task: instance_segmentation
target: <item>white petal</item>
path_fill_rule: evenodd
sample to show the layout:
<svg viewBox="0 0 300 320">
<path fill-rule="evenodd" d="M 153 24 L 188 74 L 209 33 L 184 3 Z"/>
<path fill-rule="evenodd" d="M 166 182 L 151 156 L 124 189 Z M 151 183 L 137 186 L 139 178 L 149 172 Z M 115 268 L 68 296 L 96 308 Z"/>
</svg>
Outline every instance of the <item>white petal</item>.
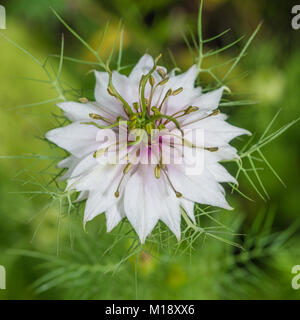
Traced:
<svg viewBox="0 0 300 320">
<path fill-rule="evenodd" d="M 204 130 L 204 143 L 205 147 L 215 147 L 226 146 L 230 141 L 238 136 L 246 134 L 247 135 L 252 135 L 249 131 L 232 125 L 225 121 L 226 116 L 222 114 L 217 115 L 209 117 L 192 124 L 187 125 L 183 128 L 187 129 L 191 129 L 195 130 L 199 129 L 199 133 L 202 134 L 200 130 Z"/>
<path fill-rule="evenodd" d="M 117 91 L 130 106 L 135 102 L 139 101 L 139 84 L 132 81 L 127 77 L 115 71 L 112 74 L 112 82 Z"/>
<path fill-rule="evenodd" d="M 56 105 L 64 111 L 65 111 L 65 116 L 72 121 L 89 121 L 93 120 L 89 117 L 90 112 L 91 113 L 101 114 L 101 109 L 91 103 L 83 104 L 85 103 L 69 102 L 63 102 Z M 103 125 L 107 125 L 107 124 L 101 121 L 96 121 L 100 124 Z"/>
<path fill-rule="evenodd" d="M 97 191 L 92 191 L 94 192 L 89 192 L 89 194 L 86 203 L 84 215 L 84 224 L 88 221 L 92 220 L 94 218 L 104 212 L 107 208 L 108 207 L 103 206 L 103 196 L 101 192 Z"/>
<path fill-rule="evenodd" d="M 172 77 L 169 79 L 168 83 L 172 84 L 173 88 L 174 89 L 178 89 L 174 87 L 178 87 L 189 88 L 194 88 L 195 81 L 197 77 L 198 73 L 198 70 L 196 65 L 194 65 L 191 67 L 185 72 L 179 75 Z"/>
<path fill-rule="evenodd" d="M 129 76 L 129 79 L 134 82 L 137 83 L 141 80 L 142 75 L 146 74 L 152 69 L 154 65 L 154 61 L 152 57 L 148 54 L 144 54 L 140 59 L 131 72 Z"/>
<path fill-rule="evenodd" d="M 170 96 L 166 101 L 162 109 L 164 113 L 171 114 L 180 110 L 183 110 L 186 106 L 191 105 L 191 101 L 202 92 L 200 87 L 196 88 L 194 86 L 197 75 L 198 74 L 197 67 L 194 65 L 184 73 L 176 76 L 170 77 L 168 81 L 162 88 L 158 88 L 153 96 L 153 105 L 160 105 L 165 95 L 169 89 L 175 90 L 182 87 L 183 91 L 175 96 Z"/>
<path fill-rule="evenodd" d="M 57 168 L 68 168 L 75 164 L 76 164 L 76 158 L 74 156 L 70 156 L 62 160 L 57 164 Z"/>
<path fill-rule="evenodd" d="M 176 75 L 176 68 L 175 68 L 171 70 L 168 74 L 169 77 L 175 77 Z"/>
<path fill-rule="evenodd" d="M 173 232 L 179 242 L 181 235 L 181 230 L 180 226 L 181 220 L 181 216 L 180 201 L 175 195 L 173 189 L 172 191 L 165 176 L 162 175 L 158 181 L 153 174 L 153 169 L 150 173 L 150 177 L 153 181 L 153 187 L 151 188 L 152 192 L 152 196 L 156 198 L 158 202 L 158 208 L 160 208 L 159 214 L 160 218 L 169 228 Z"/>
<path fill-rule="evenodd" d="M 160 218 L 168 227 L 174 234 L 176 237 L 179 242 L 181 238 L 181 211 L 180 207 L 179 202 L 174 199 L 174 201 L 173 201 L 169 199 L 165 204 L 166 204 L 167 208 L 161 213 Z"/>
<path fill-rule="evenodd" d="M 83 193 L 82 191 L 74 202 L 75 203 L 85 200 L 88 198 L 88 193 L 87 191 L 83 191 Z"/>
<path fill-rule="evenodd" d="M 221 164 L 217 163 L 222 160 L 231 160 L 235 158 L 236 154 L 234 148 L 230 147 L 226 148 L 221 148 L 216 152 L 212 152 L 205 150 L 201 149 L 191 150 L 189 147 L 189 153 L 185 152 L 185 156 L 184 160 L 186 165 L 191 167 L 196 173 L 199 172 L 199 176 L 202 171 L 209 171 L 215 179 L 216 181 L 221 182 L 231 182 L 236 183 L 235 178 L 231 176 L 225 168 Z M 227 154 L 228 150 L 234 151 L 234 154 L 231 153 Z"/>
<path fill-rule="evenodd" d="M 216 163 L 214 164 L 208 165 L 208 169 L 214 177 L 218 182 L 231 182 L 235 184 L 237 183 L 236 179 L 228 173 L 228 171 L 220 164 Z"/>
<path fill-rule="evenodd" d="M 180 208 L 177 198 L 168 190 L 168 186 L 163 177 L 156 179 L 153 172 L 153 166 L 145 165 L 140 165 L 139 169 L 132 175 L 128 182 L 124 195 L 124 204 L 126 216 L 136 231 L 142 243 L 151 232 L 160 218 L 167 226 L 168 226 L 178 239 L 180 238 Z"/>
<path fill-rule="evenodd" d="M 191 201 L 209 205 L 216 206 L 230 210 L 231 208 L 228 204 L 224 196 L 224 191 L 223 187 L 219 184 L 209 172 L 204 171 L 202 175 L 198 176 L 187 176 L 182 168 L 173 166 L 169 166 L 168 171 L 171 180 L 176 190 L 182 193 L 183 197 Z"/>
<path fill-rule="evenodd" d="M 112 187 L 116 189 L 112 193 L 113 195 L 117 188 L 116 183 L 117 181 L 118 183 L 122 176 L 122 170 L 124 169 L 124 165 L 113 165 L 109 164 L 105 165 L 99 164 L 92 169 L 87 172 L 87 173 L 82 175 L 70 186 L 78 191 L 91 190 L 97 190 L 103 193 L 108 190 Z"/>
<path fill-rule="evenodd" d="M 73 189 L 75 184 L 76 186 L 76 182 L 80 181 L 81 178 L 89 173 L 99 164 L 97 160 L 93 157 L 93 152 L 85 157 L 77 160 L 76 164 L 73 166 L 72 170 L 69 175 L 68 180 L 67 189 Z"/>
<path fill-rule="evenodd" d="M 123 206 L 123 199 L 121 199 L 118 203 L 109 208 L 105 213 L 106 217 L 106 220 L 107 232 L 109 232 L 116 227 L 119 223 L 125 216 L 125 214 Z"/>
<path fill-rule="evenodd" d="M 195 225 L 196 223 L 196 222 L 194 214 L 194 204 L 196 204 L 192 201 L 186 200 L 188 199 L 181 198 L 180 201 L 180 203 L 183 208 L 186 212 L 193 222 Z"/>
<path fill-rule="evenodd" d="M 159 218 L 159 212 L 155 205 L 157 200 L 153 203 L 151 203 L 153 200 L 148 192 L 148 186 L 145 180 L 147 177 L 147 168 L 142 164 L 137 171 L 130 178 L 127 184 L 124 195 L 124 206 L 126 215 L 131 224 L 136 231 L 142 243 L 144 243 L 146 238 L 151 232 L 157 223 Z"/>
<path fill-rule="evenodd" d="M 94 95 L 97 102 L 101 107 L 105 109 L 112 114 L 116 116 L 120 115 L 125 116 L 125 113 L 121 105 L 117 99 L 109 94 L 107 90 L 109 79 L 109 74 L 106 72 L 101 72 L 95 71 L 96 82 L 95 91 Z"/>
<path fill-rule="evenodd" d="M 84 222 L 90 221 L 96 217 L 97 216 L 104 212 L 109 208 L 113 206 L 119 200 L 115 197 L 113 193 L 105 194 L 101 193 L 103 192 L 97 190 L 89 191 L 89 195 L 86 204 L 84 215 Z"/>
<path fill-rule="evenodd" d="M 98 133 L 99 129 L 92 125 L 87 125 L 76 122 L 64 127 L 55 129 L 50 131 L 46 133 L 46 138 L 60 147 L 68 151 L 77 157 L 83 157 L 89 153 L 93 152 L 99 148 L 100 143 L 96 141 L 97 131 Z"/>
<path fill-rule="evenodd" d="M 67 179 L 70 177 L 75 167 L 78 163 L 79 159 L 73 156 L 69 156 L 71 157 L 68 157 L 59 162 L 57 165 L 58 168 L 68 168 L 64 175 L 59 178 L 60 181 Z"/>
<path fill-rule="evenodd" d="M 219 147 L 218 151 L 213 153 L 218 159 L 218 161 L 227 160 L 229 160 L 238 159 L 239 157 L 237 153 L 237 150 L 233 147 L 229 145 L 225 146 L 223 146 Z"/>
<path fill-rule="evenodd" d="M 220 87 L 222 88 L 207 93 L 192 97 L 189 105 L 196 106 L 200 109 L 199 110 L 185 116 L 180 119 L 180 123 L 186 127 L 191 128 L 193 127 L 193 126 L 192 126 L 188 124 L 193 124 L 195 122 L 194 127 L 195 127 L 199 126 L 202 120 L 201 119 L 207 116 L 212 113 L 212 111 L 218 108 L 222 95 L 223 91 L 223 87 Z M 199 124 L 197 123 L 196 121 L 199 121 Z"/>
<path fill-rule="evenodd" d="M 71 156 L 67 158 L 66 158 L 58 163 L 57 166 L 59 168 L 68 168 L 68 169 L 60 178 L 59 176 L 59 181 L 62 181 L 67 179 L 71 176 L 72 172 L 73 171 L 75 167 L 78 162 L 77 158 Z"/>
<path fill-rule="evenodd" d="M 89 195 L 87 200 L 86 205 L 84 216 L 84 221 L 86 222 L 91 220 L 98 215 L 107 210 L 119 202 L 122 197 L 124 189 L 127 182 L 126 175 L 119 190 L 120 194 L 118 198 L 115 196 L 115 192 L 119 183 L 121 177 L 120 170 L 125 166 L 115 166 L 114 169 L 107 168 L 102 171 L 104 173 L 109 169 L 110 171 L 114 170 L 114 174 L 110 174 L 109 180 L 97 175 L 98 181 L 92 185 L 92 189 L 89 189 Z"/>
<path fill-rule="evenodd" d="M 223 93 L 224 87 L 222 87 L 218 89 L 204 94 L 202 94 L 196 98 L 194 100 L 192 105 L 199 107 L 200 111 L 204 109 L 211 110 L 217 109 L 218 107 Z"/>
</svg>

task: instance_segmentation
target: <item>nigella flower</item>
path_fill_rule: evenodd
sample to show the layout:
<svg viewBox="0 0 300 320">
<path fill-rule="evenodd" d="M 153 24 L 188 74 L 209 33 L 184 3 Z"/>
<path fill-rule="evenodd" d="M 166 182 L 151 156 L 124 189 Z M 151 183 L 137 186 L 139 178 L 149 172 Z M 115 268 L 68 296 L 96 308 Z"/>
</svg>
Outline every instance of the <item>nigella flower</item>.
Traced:
<svg viewBox="0 0 300 320">
<path fill-rule="evenodd" d="M 69 152 L 70 156 L 59 163 L 59 167 L 68 169 L 64 176 L 67 181 L 67 190 L 75 190 L 80 192 L 78 201 L 86 199 L 84 224 L 105 211 L 108 231 L 112 230 L 123 218 L 127 217 L 143 243 L 159 220 L 163 221 L 180 240 L 181 209 L 185 210 L 191 220 L 195 223 L 193 211 L 194 202 L 231 209 L 225 198 L 224 189 L 220 183 L 227 182 L 237 183 L 234 179 L 219 162 L 236 158 L 238 152 L 228 144 L 235 137 L 250 132 L 233 126 L 226 122 L 226 116 L 218 111 L 218 107 L 224 88 L 206 93 L 199 87 L 194 87 L 198 69 L 194 65 L 186 72 L 176 76 L 174 71 L 167 73 L 166 69 L 157 65 L 158 60 L 146 54 L 141 58 L 128 77 L 117 72 L 95 72 L 96 81 L 95 94 L 95 102 L 65 102 L 58 104 L 72 124 L 52 130 L 45 135 L 48 139 Z M 111 133 L 115 133 L 116 141 L 110 141 Z"/>
</svg>

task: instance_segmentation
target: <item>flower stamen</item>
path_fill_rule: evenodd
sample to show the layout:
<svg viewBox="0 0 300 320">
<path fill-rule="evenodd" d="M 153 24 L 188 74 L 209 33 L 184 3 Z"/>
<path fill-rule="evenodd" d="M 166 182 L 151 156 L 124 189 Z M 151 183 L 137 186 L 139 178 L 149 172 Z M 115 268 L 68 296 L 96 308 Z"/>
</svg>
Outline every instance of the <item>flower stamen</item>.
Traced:
<svg viewBox="0 0 300 320">
<path fill-rule="evenodd" d="M 111 124 L 113 124 L 113 121 L 98 114 L 92 113 L 91 114 L 90 112 L 89 117 L 95 120 L 101 120 Z"/>
<path fill-rule="evenodd" d="M 197 122 L 205 119 L 209 117 L 218 115 L 220 112 L 220 110 L 219 109 L 215 109 L 213 112 L 199 119 L 183 124 L 183 126 L 186 126 Z"/>
<path fill-rule="evenodd" d="M 177 198 L 181 198 L 182 196 L 182 194 L 176 190 L 171 181 L 166 171 L 166 169 L 163 170 L 163 171 L 168 181 L 168 183 L 169 183 Z"/>
<path fill-rule="evenodd" d="M 160 178 L 160 165 L 159 164 L 157 165 L 156 166 L 154 170 L 155 177 L 158 179 Z"/>
<path fill-rule="evenodd" d="M 175 96 L 179 94 L 183 91 L 183 88 L 181 87 L 177 89 L 172 92 L 172 95 Z"/>
<path fill-rule="evenodd" d="M 123 170 L 123 173 L 121 178 L 118 184 L 117 189 L 114 194 L 117 199 L 119 196 L 119 190 L 123 180 L 125 176 L 130 170 L 132 167 L 132 163 L 128 163 Z"/>
<path fill-rule="evenodd" d="M 171 96 L 173 92 L 172 93 L 172 89 L 168 89 L 168 90 L 165 95 L 158 109 L 160 112 L 161 110 L 163 105 L 169 96 Z"/>
</svg>

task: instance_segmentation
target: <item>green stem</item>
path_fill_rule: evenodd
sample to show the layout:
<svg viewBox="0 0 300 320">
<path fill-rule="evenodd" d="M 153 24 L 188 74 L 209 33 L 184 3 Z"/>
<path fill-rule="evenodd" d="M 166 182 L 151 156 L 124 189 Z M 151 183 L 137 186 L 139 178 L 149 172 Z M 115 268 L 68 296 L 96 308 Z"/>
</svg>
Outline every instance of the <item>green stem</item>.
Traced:
<svg viewBox="0 0 300 320">
<path fill-rule="evenodd" d="M 206 231 L 202 228 L 197 226 L 193 223 L 192 222 L 188 216 L 185 210 L 181 207 L 181 214 L 185 221 L 188 227 L 194 230 L 199 232 L 203 233 Z"/>
<path fill-rule="evenodd" d="M 107 126 L 102 126 L 96 123 L 91 121 L 92 122 L 81 122 L 81 124 L 93 125 L 98 128 L 101 129 L 110 129 L 115 127 L 121 124 L 127 124 L 128 121 L 119 121 Z"/>
<path fill-rule="evenodd" d="M 125 100 L 117 91 L 114 86 L 112 82 L 112 72 L 110 71 L 108 66 L 107 66 L 109 74 L 109 83 L 108 87 L 113 91 L 113 93 L 118 100 L 123 104 L 123 107 L 125 112 L 128 116 L 134 114 L 128 103 Z"/>
</svg>

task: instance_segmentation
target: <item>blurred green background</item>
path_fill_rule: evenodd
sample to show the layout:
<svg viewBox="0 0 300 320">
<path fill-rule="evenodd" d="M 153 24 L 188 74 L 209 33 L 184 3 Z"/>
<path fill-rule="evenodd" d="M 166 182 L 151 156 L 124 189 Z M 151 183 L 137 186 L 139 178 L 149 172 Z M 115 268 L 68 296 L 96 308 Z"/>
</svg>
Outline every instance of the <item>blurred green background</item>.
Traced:
<svg viewBox="0 0 300 320">
<path fill-rule="evenodd" d="M 68 224 L 63 222 L 58 233 L 58 206 L 47 207 L 50 198 L 26 193 L 43 189 L 35 182 L 45 185 L 49 180 L 49 160 L 29 159 L 32 154 L 49 155 L 49 145 L 40 139 L 48 129 L 58 125 L 50 115 L 58 110 L 53 103 L 23 108 L 16 107 L 50 99 L 56 96 L 54 90 L 48 84 L 27 79 L 46 79 L 42 69 L 23 53 L 1 37 L 0 65 L 0 138 L 0 265 L 5 265 L 7 272 L 7 290 L 0 290 L 0 299 L 70 299 L 74 298 L 111 299 L 300 299 L 300 291 L 292 288 L 292 267 L 300 264 L 299 201 L 300 152 L 299 145 L 300 132 L 298 122 L 264 149 L 267 158 L 286 184 L 286 189 L 263 163 L 260 173 L 269 195 L 268 201 L 262 201 L 243 176 L 240 182 L 241 191 L 256 201 L 251 202 L 237 194 L 227 197 L 236 210 L 222 214 L 220 219 L 239 233 L 246 234 L 234 240 L 245 246 L 246 252 L 212 239 L 197 243 L 189 256 L 163 250 L 157 253 L 159 260 L 144 251 L 139 255 L 137 269 L 134 256 L 125 261 L 118 272 L 112 274 L 110 267 L 122 259 L 131 243 L 129 239 L 120 240 L 112 250 L 105 255 L 105 251 L 115 241 L 115 235 L 106 234 L 102 227 L 105 223 L 104 217 L 98 217 L 85 234 L 82 229 L 80 214 L 74 218 L 72 231 L 80 235 L 72 250 L 68 238 Z M 95 58 L 71 35 L 50 10 L 51 5 L 91 46 L 96 46 L 108 20 L 108 31 L 101 50 L 101 58 L 107 59 L 112 49 L 120 18 L 125 26 L 123 64 L 132 66 L 145 51 L 155 56 L 162 51 L 164 64 L 173 67 L 168 49 L 172 52 L 179 67 L 184 70 L 194 63 L 181 33 L 196 32 L 199 2 L 195 0 L 184 1 L 170 0 L 66 0 L 62 1 L 13 0 L 0 2 L 7 10 L 7 29 L 1 31 L 43 61 L 50 54 L 59 54 L 62 32 L 65 38 L 65 55 L 90 61 Z M 291 9 L 294 3 L 286 1 L 261 1 L 204 0 L 203 23 L 204 38 L 209 38 L 231 27 L 231 31 L 222 38 L 208 44 L 206 50 L 222 47 L 244 34 L 249 37 L 260 21 L 264 21 L 262 28 L 244 57 L 235 69 L 228 84 L 235 94 L 258 101 L 255 105 L 223 107 L 223 111 L 230 114 L 230 123 L 246 128 L 259 136 L 268 125 L 278 110 L 283 109 L 274 124 L 274 130 L 299 117 L 300 45 L 300 32 L 291 28 Z M 63 81 L 77 90 L 78 96 L 91 96 L 92 66 L 65 61 L 63 68 Z M 218 55 L 218 63 L 236 56 L 245 43 L 245 39 L 234 47 Z M 61 254 L 56 256 L 58 234 L 62 245 Z M 14 249 L 31 250 L 31 257 L 24 255 Z M 207 83 L 212 80 L 204 75 L 201 83 Z M 53 66 L 57 68 L 57 59 L 51 58 Z M 55 174 L 54 166 L 50 171 Z"/>
</svg>

